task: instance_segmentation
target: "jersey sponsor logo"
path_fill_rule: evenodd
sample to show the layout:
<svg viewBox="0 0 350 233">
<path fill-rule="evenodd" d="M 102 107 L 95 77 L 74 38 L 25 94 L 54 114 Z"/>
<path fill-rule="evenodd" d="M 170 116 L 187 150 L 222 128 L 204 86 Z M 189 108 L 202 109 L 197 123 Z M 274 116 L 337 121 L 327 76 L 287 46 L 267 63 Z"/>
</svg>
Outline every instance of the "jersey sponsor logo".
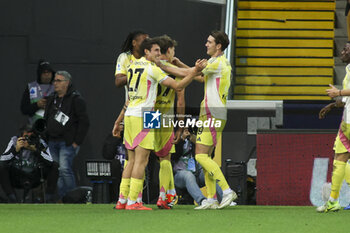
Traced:
<svg viewBox="0 0 350 233">
<path fill-rule="evenodd" d="M 143 125 L 144 129 L 159 129 L 161 126 L 161 114 L 158 109 L 157 111 L 145 111 L 143 114 Z"/>
<path fill-rule="evenodd" d="M 171 103 L 171 101 L 170 100 L 166 101 L 161 100 L 157 100 L 156 103 L 158 105 L 166 105 Z"/>
<path fill-rule="evenodd" d="M 131 100 L 135 100 L 142 99 L 144 98 L 141 96 L 129 96 L 130 101 Z"/>
</svg>

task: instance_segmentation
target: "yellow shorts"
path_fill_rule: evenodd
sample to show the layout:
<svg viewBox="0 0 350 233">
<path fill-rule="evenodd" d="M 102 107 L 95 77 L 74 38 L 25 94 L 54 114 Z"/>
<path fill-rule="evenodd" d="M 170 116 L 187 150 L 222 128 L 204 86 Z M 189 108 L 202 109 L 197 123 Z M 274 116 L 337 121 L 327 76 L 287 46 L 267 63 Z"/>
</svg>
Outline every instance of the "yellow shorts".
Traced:
<svg viewBox="0 0 350 233">
<path fill-rule="evenodd" d="M 207 115 L 203 115 L 199 117 L 199 121 L 201 121 L 204 123 L 202 127 L 199 127 L 197 132 L 196 143 L 197 143 L 208 146 L 216 146 L 217 142 L 221 135 L 226 123 L 226 120 L 224 120 L 213 118 L 210 119 Z M 209 124 L 205 124 L 206 121 Z"/>
<path fill-rule="evenodd" d="M 350 124 L 347 124 L 343 121 L 342 121 L 335 141 L 333 149 L 337 154 L 341 153 L 345 153 L 350 152 L 350 139 L 349 141 L 350 135 Z"/>
<path fill-rule="evenodd" d="M 152 129 L 143 129 L 143 118 L 141 117 L 129 116 L 125 116 L 124 119 L 124 143 L 126 148 L 130 150 L 134 150 L 137 146 L 141 146 L 141 147 L 146 149 L 153 150 L 154 148 L 154 130 Z"/>
<path fill-rule="evenodd" d="M 165 128 L 155 129 L 154 132 L 155 138 L 154 147 L 155 154 L 159 157 L 164 157 L 170 154 L 171 153 L 175 153 L 175 148 L 174 144 L 172 144 L 174 138 L 174 134 L 172 126 L 171 128 Z"/>
</svg>

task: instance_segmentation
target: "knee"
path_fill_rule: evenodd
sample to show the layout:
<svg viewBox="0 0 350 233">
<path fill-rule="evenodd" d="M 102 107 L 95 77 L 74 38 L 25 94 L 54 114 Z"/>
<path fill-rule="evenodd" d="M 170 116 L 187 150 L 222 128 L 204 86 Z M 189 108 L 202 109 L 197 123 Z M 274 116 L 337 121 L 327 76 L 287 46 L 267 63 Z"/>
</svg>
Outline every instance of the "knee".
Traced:
<svg viewBox="0 0 350 233">
<path fill-rule="evenodd" d="M 74 173 L 73 172 L 73 171 L 71 167 L 59 167 L 58 169 L 60 176 L 69 176 Z"/>
<path fill-rule="evenodd" d="M 207 159 L 208 159 L 208 155 L 206 154 L 197 154 L 196 153 L 195 158 L 200 164 Z"/>
<path fill-rule="evenodd" d="M 193 173 L 188 171 L 184 172 L 184 179 L 187 183 L 187 181 L 191 181 L 196 180 L 196 179 Z"/>
<path fill-rule="evenodd" d="M 341 154 L 337 153 L 339 154 L 335 154 L 334 161 L 336 160 L 338 161 L 345 162 L 345 163 L 349 160 L 350 156 L 350 153 L 339 153 Z"/>
<path fill-rule="evenodd" d="M 166 167 L 170 165 L 171 167 L 171 162 L 168 160 L 161 160 L 160 163 L 160 167 L 162 168 Z"/>
</svg>

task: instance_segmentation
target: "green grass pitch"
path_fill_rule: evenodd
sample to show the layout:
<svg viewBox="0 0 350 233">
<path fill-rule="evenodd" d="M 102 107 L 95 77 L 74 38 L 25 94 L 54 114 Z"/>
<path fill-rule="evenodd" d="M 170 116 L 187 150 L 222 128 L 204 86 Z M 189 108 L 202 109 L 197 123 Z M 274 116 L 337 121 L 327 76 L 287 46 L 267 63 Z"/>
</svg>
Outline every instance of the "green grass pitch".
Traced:
<svg viewBox="0 0 350 233">
<path fill-rule="evenodd" d="M 350 211 L 342 210 L 336 213 L 316 213 L 315 207 L 275 206 L 239 206 L 231 207 L 221 210 L 193 210 L 194 206 L 188 205 L 177 205 L 171 210 L 159 210 L 153 205 L 145 205 L 152 207 L 154 211 L 136 211 L 114 210 L 112 204 L 77 204 L 73 205 L 63 204 L 0 204 L 0 233 L 7 233 L 69 233 L 97 233 L 112 232 L 131 233 L 146 232 L 150 233 L 159 232 L 165 233 L 169 232 L 184 233 L 202 232 L 219 233 L 223 232 L 252 233 L 256 232 L 277 233 L 292 233 L 301 232 L 314 233 L 332 232 L 336 233 L 349 232 Z"/>
</svg>

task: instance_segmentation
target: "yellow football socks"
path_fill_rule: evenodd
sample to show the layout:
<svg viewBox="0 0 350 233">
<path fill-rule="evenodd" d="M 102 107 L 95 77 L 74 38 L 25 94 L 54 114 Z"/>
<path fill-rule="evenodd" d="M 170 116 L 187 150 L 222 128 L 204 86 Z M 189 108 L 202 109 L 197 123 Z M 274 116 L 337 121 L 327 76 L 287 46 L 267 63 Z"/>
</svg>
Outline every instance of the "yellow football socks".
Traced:
<svg viewBox="0 0 350 233">
<path fill-rule="evenodd" d="M 207 154 L 196 154 L 195 159 L 196 157 L 197 162 L 199 162 L 201 166 L 202 166 L 204 170 L 208 171 L 210 177 L 217 181 L 222 190 L 225 190 L 229 188 L 229 186 L 220 168 L 217 163 L 210 158 Z"/>
<path fill-rule="evenodd" d="M 331 191 L 330 198 L 333 198 L 334 200 L 338 199 L 340 191 L 341 186 L 345 175 L 345 167 L 346 163 L 338 160 L 334 160 L 333 165 L 332 182 L 331 187 Z"/>
<path fill-rule="evenodd" d="M 211 177 L 210 177 L 208 172 L 205 170 L 203 170 L 204 174 L 205 181 L 207 194 L 207 198 L 214 198 L 214 197 L 216 193 L 216 184 L 215 180 Z"/>
<path fill-rule="evenodd" d="M 174 178 L 172 165 L 170 161 L 169 164 L 170 162 L 170 181 L 169 185 L 168 190 L 175 190 Z"/>
<path fill-rule="evenodd" d="M 122 203 L 125 199 L 125 202 L 128 195 L 129 195 L 130 185 L 130 178 L 122 178 L 121 181 L 120 186 L 119 199 Z"/>
<path fill-rule="evenodd" d="M 136 202 L 137 199 L 140 192 L 143 188 L 143 179 L 141 179 L 131 178 L 130 185 L 130 190 L 128 198 L 129 199 Z"/>
<path fill-rule="evenodd" d="M 165 199 L 165 194 L 168 189 L 169 189 L 169 185 L 171 181 L 172 171 L 172 166 L 170 161 L 168 160 L 162 160 L 160 163 L 159 177 L 159 181 L 160 195 L 164 201 Z"/>
<path fill-rule="evenodd" d="M 350 186 L 350 162 L 349 160 L 346 164 L 345 169 L 345 179 L 348 185 Z"/>
</svg>

